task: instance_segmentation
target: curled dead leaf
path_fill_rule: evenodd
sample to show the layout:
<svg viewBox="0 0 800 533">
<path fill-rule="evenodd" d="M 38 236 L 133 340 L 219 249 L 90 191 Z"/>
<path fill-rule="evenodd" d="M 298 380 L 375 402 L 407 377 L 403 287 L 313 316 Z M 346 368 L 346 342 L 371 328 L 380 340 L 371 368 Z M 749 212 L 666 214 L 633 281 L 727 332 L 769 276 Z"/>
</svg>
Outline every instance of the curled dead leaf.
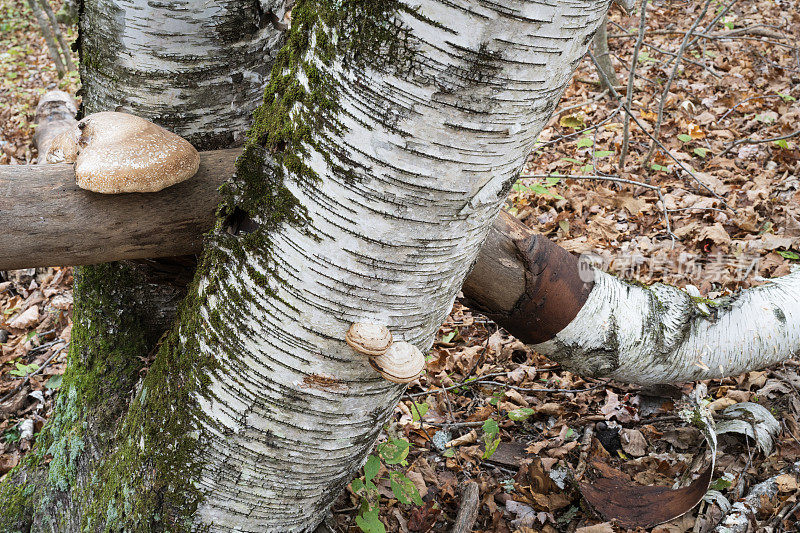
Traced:
<svg viewBox="0 0 800 533">
<path fill-rule="evenodd" d="M 648 528 L 673 519 L 686 513 L 701 501 L 711 480 L 712 470 L 710 466 L 695 480 L 689 486 L 674 490 L 664 486 L 645 486 L 635 485 L 618 478 L 599 478 L 590 483 L 579 483 L 580 490 L 585 499 L 607 520 L 616 519 L 622 525 L 628 527 L 643 527 Z"/>
</svg>

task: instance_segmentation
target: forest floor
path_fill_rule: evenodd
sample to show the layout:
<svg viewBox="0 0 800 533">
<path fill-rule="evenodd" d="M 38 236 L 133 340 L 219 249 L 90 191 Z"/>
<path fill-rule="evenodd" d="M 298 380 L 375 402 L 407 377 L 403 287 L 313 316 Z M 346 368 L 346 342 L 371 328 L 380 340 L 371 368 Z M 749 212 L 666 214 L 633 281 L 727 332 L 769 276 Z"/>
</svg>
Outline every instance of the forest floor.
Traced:
<svg viewBox="0 0 800 533">
<path fill-rule="evenodd" d="M 751 528 L 758 531 L 796 531 L 800 520 L 800 478 L 792 467 L 800 458 L 800 371 L 795 360 L 728 379 L 646 388 L 579 377 L 527 348 L 481 315 L 457 302 L 430 352 L 427 373 L 409 387 L 360 478 L 340 497 L 330 523 L 335 531 L 450 532 L 459 509 L 470 505 L 468 482 L 476 482 L 478 514 L 471 532 L 579 532 L 643 531 L 603 518 L 617 501 L 653 521 L 671 504 L 682 510 L 678 496 L 662 493 L 651 499 L 644 486 L 685 486 L 710 462 L 701 430 L 676 416 L 688 397 L 699 391 L 718 421 L 732 418 L 728 406 L 749 401 L 764 407 L 777 419 L 773 446 L 745 437 L 746 431 L 769 432 L 765 423 L 748 422 L 737 432 L 721 435 L 707 498 L 689 513 L 650 529 L 659 533 L 710 532 L 724 515 L 726 506 L 744 497 L 760 482 L 777 475 L 772 496 L 759 499 Z M 683 287 L 692 283 L 702 296 L 714 298 L 787 273 L 800 256 L 800 96 L 800 6 L 785 0 L 723 1 L 650 3 L 630 96 L 631 120 L 627 159 L 621 166 L 626 116 L 618 100 L 601 86 L 589 56 L 581 63 L 508 202 L 508 209 L 526 224 L 575 253 L 591 253 L 606 271 L 645 283 L 664 282 Z M 0 477 L 10 470 L 32 446 L 57 396 L 71 331 L 72 271 L 68 266 L 7 273 L 0 283 Z M 60 81 L 30 11 L 21 0 L 0 0 L 0 164 L 31 164 L 38 158 L 32 142 L 36 101 L 46 90 L 59 87 L 75 94 L 79 82 L 74 72 Z M 630 65 L 639 29 L 639 12 L 627 16 L 615 7 L 608 26 L 611 58 L 621 85 L 615 92 L 626 98 Z M 572 479 L 577 475 L 590 483 L 598 474 L 617 483 L 593 509 Z M 706 5 L 710 8 L 695 31 L 697 42 L 680 49 L 687 33 Z M 650 135 L 658 136 L 660 144 L 648 162 Z M 701 479 L 684 492 L 706 492 Z M 673 77 L 674 56 L 683 55 Z M 62 27 L 70 41 L 75 28 Z"/>
</svg>

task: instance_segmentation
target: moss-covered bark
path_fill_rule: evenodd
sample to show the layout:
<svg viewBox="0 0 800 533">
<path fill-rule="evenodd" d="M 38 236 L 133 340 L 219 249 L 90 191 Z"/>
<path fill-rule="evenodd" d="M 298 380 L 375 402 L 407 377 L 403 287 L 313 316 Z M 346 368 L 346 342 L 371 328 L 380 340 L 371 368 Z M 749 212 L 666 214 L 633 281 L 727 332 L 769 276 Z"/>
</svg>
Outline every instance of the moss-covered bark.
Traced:
<svg viewBox="0 0 800 533">
<path fill-rule="evenodd" d="M 191 497 L 172 480 L 188 481 L 184 459 L 171 437 L 190 433 L 182 423 L 193 418 L 183 407 L 192 389 L 178 382 L 192 373 L 176 368 L 176 330 L 167 335 L 185 291 L 185 273 L 174 274 L 187 261 L 180 261 L 164 270 L 162 264 L 116 263 L 76 268 L 74 325 L 67 369 L 55 411 L 26 460 L 0 484 L 0 532 L 33 531 L 157 531 L 170 528 L 162 524 L 191 514 Z M 182 35 L 179 27 L 159 29 L 160 9 L 169 10 L 169 5 L 142 9 L 135 1 L 104 2 L 82 1 L 80 49 L 85 113 L 119 108 L 149 117 L 189 137 L 198 148 L 226 147 L 241 139 L 251 111 L 261 99 L 261 88 L 282 35 L 271 27 L 265 6 L 280 13 L 283 2 L 257 3 L 233 0 L 212 14 L 189 10 L 177 17 L 187 26 L 212 24 L 214 31 Z M 137 450 L 143 441 L 176 454 L 171 461 L 146 458 Z M 199 60 L 191 51 L 193 45 L 214 56 L 215 64 Z M 167 420 L 179 427 L 172 429 L 161 427 Z M 148 370 L 147 366 L 161 352 L 157 362 Z M 162 36 L 161 44 L 146 37 Z M 209 83 L 211 75 L 219 77 L 219 82 Z M 164 61 L 155 71 L 152 62 Z M 133 13 L 137 22 L 125 19 Z M 138 403 L 130 404 L 139 392 Z"/>
<path fill-rule="evenodd" d="M 306 531 L 313 528 L 365 457 L 403 388 L 383 380 L 342 340 L 347 327 L 355 321 L 382 321 L 400 338 L 426 349 L 447 312 L 507 191 L 606 6 L 602 1 L 577 2 L 566 15 L 555 8 L 519 3 L 519 13 L 485 5 L 493 16 L 485 18 L 446 2 L 428 2 L 436 22 L 405 2 L 299 1 L 294 5 L 288 44 L 279 54 L 234 177 L 224 189 L 217 221 L 173 327 L 163 334 L 162 298 L 150 305 L 151 279 L 126 263 L 81 269 L 76 295 L 76 329 L 70 370 L 57 412 L 36 452 L 48 478 L 39 486 L 16 483 L 3 486 L 17 513 L 33 513 L 34 530 L 145 533 L 164 531 Z M 101 94 L 99 79 L 110 79 L 107 58 L 83 52 L 90 103 Z M 136 19 L 162 6 L 130 0 L 136 6 Z M 336 389 L 308 386 L 320 377 L 332 377 Z M 530 35 L 530 24 L 543 28 L 542 37 Z M 96 36 L 83 47 L 96 48 L 104 43 Z M 141 381 L 142 359 L 153 361 Z M 108 27 L 127 29 L 115 18 Z M 489 24 L 492 17 L 505 18 L 503 24 Z"/>
<path fill-rule="evenodd" d="M 37 439 L 36 446 L 24 462 L 0 487 L 0 524 L 22 532 L 33 524 L 36 531 L 79 531 L 80 510 L 92 496 L 95 469 L 106 460 L 105 456 L 115 445 L 121 416 L 125 411 L 147 360 L 147 355 L 158 339 L 164 326 L 163 300 L 154 296 L 156 287 L 147 277 L 147 271 L 130 264 L 114 263 L 76 269 L 74 322 L 68 365 L 53 416 Z"/>
</svg>

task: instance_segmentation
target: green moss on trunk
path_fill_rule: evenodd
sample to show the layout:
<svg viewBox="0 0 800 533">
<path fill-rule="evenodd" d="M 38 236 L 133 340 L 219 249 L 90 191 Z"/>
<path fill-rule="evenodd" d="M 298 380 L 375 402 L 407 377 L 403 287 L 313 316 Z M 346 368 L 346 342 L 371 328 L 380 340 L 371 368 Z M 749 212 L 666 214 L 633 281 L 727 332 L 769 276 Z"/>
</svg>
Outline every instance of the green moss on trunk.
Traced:
<svg viewBox="0 0 800 533">
<path fill-rule="evenodd" d="M 222 358 L 237 358 L 235 333 L 228 330 L 207 300 L 212 296 L 224 302 L 224 309 L 236 313 L 250 297 L 232 283 L 229 274 L 243 269 L 269 293 L 280 282 L 271 263 L 272 235 L 286 223 L 303 229 L 309 221 L 305 210 L 286 185 L 290 181 L 303 187 L 315 187 L 320 178 L 305 162 L 311 150 L 322 155 L 331 171 L 347 179 L 357 179 L 365 169 L 356 167 L 335 141 L 344 128 L 339 118 L 337 81 L 329 72 L 336 62 L 349 68 L 412 69 L 414 53 L 409 32 L 399 21 L 398 12 L 420 16 L 398 2 L 341 2 L 300 0 L 292 11 L 292 27 L 285 47 L 279 52 L 261 108 L 257 112 L 234 178 L 225 186 L 215 228 L 207 237 L 207 247 L 172 330 L 162 336 L 146 293 L 151 286 L 132 266 L 120 263 L 81 268 L 77 274 L 75 314 L 70 363 L 54 416 L 41 436 L 32 461 L 49 460 L 47 485 L 37 487 L 7 483 L 0 488 L 0 501 L 14 502 L 8 510 L 23 516 L 37 505 L 56 507 L 54 502 L 67 500 L 72 504 L 61 506 L 66 514 L 78 512 L 79 516 L 65 516 L 44 507 L 35 512 L 40 522 L 62 520 L 84 531 L 142 533 L 197 530 L 192 517 L 202 498 L 197 482 L 203 468 L 198 450 L 205 445 L 205 429 L 213 425 L 199 405 Z M 204 355 L 199 343 L 220 348 L 214 356 Z M 139 377 L 149 353 L 155 357 L 143 380 Z M 239 332 L 246 331 L 245 317 L 233 316 Z M 252 231 L 238 232 L 242 218 L 249 218 Z M 245 258 L 258 258 L 260 270 L 246 263 Z M 88 65 L 90 55 L 83 52 L 83 63 Z"/>
</svg>

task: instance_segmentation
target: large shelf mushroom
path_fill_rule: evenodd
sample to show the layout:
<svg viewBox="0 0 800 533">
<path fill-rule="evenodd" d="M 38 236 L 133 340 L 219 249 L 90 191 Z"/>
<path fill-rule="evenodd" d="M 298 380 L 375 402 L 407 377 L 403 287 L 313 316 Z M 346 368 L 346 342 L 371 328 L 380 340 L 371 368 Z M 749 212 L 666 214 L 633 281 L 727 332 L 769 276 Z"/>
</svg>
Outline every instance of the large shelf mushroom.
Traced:
<svg viewBox="0 0 800 533">
<path fill-rule="evenodd" d="M 107 194 L 138 192 L 154 192 L 189 179 L 199 170 L 199 155 L 193 146 L 183 138 L 143 118 L 121 112 L 101 112 L 87 116 L 71 128 L 55 138 L 45 156 L 48 163 L 75 163 L 76 180 L 79 187 L 95 192 Z"/>
</svg>

